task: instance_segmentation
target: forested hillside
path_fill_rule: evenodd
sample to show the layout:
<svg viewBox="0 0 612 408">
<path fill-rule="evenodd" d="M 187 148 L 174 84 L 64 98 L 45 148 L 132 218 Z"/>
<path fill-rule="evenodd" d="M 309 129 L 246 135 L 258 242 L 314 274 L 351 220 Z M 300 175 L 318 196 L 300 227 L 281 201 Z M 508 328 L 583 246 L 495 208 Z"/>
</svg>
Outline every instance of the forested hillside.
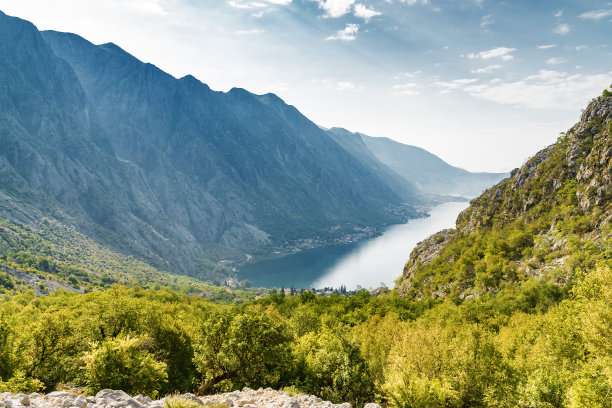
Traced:
<svg viewBox="0 0 612 408">
<path fill-rule="evenodd" d="M 456 229 L 443 231 L 427 239 L 414 250 L 401 278 L 398 282 L 400 291 L 410 297 L 448 297 L 462 299 L 481 295 L 536 278 L 562 287 L 571 286 L 576 279 L 603 265 L 609 265 L 612 255 L 612 98 L 608 90 L 591 102 L 576 125 L 561 135 L 556 143 L 536 154 L 520 168 L 513 171 L 511 176 L 472 201 L 470 207 L 458 216 Z"/>
<path fill-rule="evenodd" d="M 472 206 L 460 216 L 458 229 L 435 235 L 416 248 L 406 270 L 415 272 L 392 291 L 377 290 L 377 297 L 364 290 L 348 297 L 335 294 L 318 297 L 309 291 L 294 297 L 272 291 L 249 303 L 228 305 L 160 287 L 145 290 L 116 285 L 104 291 L 82 294 L 60 291 L 44 296 L 9 289 L 0 299 L 0 391 L 48 391 L 67 386 L 93 393 L 106 387 L 159 397 L 176 391 L 209 394 L 248 387 L 272 387 L 292 393 L 305 392 L 338 403 L 347 401 L 358 407 L 369 401 L 396 407 L 570 407 L 609 408 L 612 404 L 612 269 L 609 206 L 612 94 L 608 91 L 592 102 L 577 125 L 506 180 L 473 201 Z M 474 259 L 474 274 L 464 267 L 467 259 Z M 550 246 L 539 246 L 543 239 L 556 239 Z"/>
</svg>

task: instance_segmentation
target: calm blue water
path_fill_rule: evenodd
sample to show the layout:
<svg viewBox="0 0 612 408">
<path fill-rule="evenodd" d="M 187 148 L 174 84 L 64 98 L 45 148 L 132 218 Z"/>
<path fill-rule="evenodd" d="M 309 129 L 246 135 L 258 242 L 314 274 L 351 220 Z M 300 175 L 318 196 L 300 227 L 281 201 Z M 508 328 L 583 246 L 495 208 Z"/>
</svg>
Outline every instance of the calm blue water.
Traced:
<svg viewBox="0 0 612 408">
<path fill-rule="evenodd" d="M 308 250 L 276 259 L 265 260 L 240 268 L 239 275 L 241 279 L 248 279 L 254 286 L 275 287 L 317 288 L 346 285 L 349 290 L 359 287 L 374 288 L 383 284 L 393 288 L 395 278 L 400 276 L 412 250 L 416 244 L 432 234 L 446 228 L 454 227 L 457 215 L 468 206 L 469 202 L 450 202 L 432 208 L 430 217 L 412 220 L 405 224 L 391 226 L 381 236 L 352 244 L 326 247 Z"/>
</svg>

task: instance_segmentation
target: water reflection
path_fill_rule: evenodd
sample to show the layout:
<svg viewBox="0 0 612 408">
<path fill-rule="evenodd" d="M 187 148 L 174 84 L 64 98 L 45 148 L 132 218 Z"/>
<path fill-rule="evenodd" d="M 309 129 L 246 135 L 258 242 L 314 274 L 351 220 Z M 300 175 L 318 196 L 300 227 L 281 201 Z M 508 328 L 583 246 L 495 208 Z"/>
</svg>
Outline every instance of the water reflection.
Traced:
<svg viewBox="0 0 612 408">
<path fill-rule="evenodd" d="M 428 236 L 440 230 L 454 226 L 457 215 L 468 206 L 468 202 L 450 202 L 432 208 L 430 217 L 412 220 L 406 224 L 391 226 L 381 236 L 354 244 L 325 247 L 306 251 L 276 259 L 266 260 L 243 267 L 239 273 L 241 279 L 247 279 L 257 286 L 273 287 L 320 288 L 328 286 L 338 287 L 344 284 L 350 290 L 358 287 L 373 288 L 384 284 L 392 288 L 395 279 L 401 275 L 403 267 L 415 245 Z"/>
</svg>

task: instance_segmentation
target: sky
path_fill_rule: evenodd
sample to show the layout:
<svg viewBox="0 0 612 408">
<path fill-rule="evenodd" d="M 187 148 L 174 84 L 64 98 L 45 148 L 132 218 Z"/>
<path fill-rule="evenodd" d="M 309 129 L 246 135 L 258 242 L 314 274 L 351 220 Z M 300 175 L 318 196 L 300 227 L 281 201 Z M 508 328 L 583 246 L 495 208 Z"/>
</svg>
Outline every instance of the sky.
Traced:
<svg viewBox="0 0 612 408">
<path fill-rule="evenodd" d="M 138 58 L 180 78 L 190 73 L 216 90 L 225 91 L 237 86 L 258 94 L 274 92 L 323 128 L 336 126 L 425 148 L 450 163 L 474 171 L 508 171 L 521 165 L 526 159 L 554 141 L 577 121 L 588 102 L 612 83 L 612 3 L 608 0 L 507 0 L 57 0 L 0 0 L 0 11 L 28 20 L 39 28 L 76 33 L 96 44 L 113 42 Z"/>
</svg>

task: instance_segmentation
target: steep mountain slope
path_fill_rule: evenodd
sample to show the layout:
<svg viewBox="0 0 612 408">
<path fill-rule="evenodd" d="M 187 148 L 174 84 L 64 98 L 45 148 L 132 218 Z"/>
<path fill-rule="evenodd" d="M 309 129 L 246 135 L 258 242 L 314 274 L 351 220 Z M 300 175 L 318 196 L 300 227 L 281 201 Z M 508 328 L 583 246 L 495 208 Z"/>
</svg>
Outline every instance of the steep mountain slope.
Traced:
<svg viewBox="0 0 612 408">
<path fill-rule="evenodd" d="M 421 148 L 400 143 L 384 137 L 371 137 L 363 134 L 359 134 L 367 148 L 371 150 L 375 157 L 399 175 L 416 185 L 422 194 L 456 195 L 470 197 L 476 196 L 492 185 L 507 177 L 508 173 L 474 173 L 452 166 L 433 154 Z"/>
<path fill-rule="evenodd" d="M 272 94 L 257 96 L 236 88 L 227 93 L 215 92 L 191 76 L 176 79 L 149 64 L 145 64 L 112 44 L 94 45 L 75 35 L 49 32 L 42 35 L 30 22 L 0 14 L 0 190 L 7 198 L 0 207 L 0 216 L 21 225 L 36 226 L 40 213 L 77 230 L 105 246 L 145 261 L 157 268 L 204 277 L 208 274 L 201 262 L 210 246 L 220 245 L 249 251 L 290 240 L 326 233 L 334 224 L 350 230 L 356 225 L 383 224 L 400 220 L 383 208 L 407 202 L 411 195 L 399 196 L 369 168 L 363 165 L 300 113 Z M 418 203 L 416 194 L 410 202 Z"/>
<path fill-rule="evenodd" d="M 396 173 L 386 165 L 382 163 L 364 143 L 360 134 L 350 132 L 342 128 L 332 128 L 325 131 L 328 135 L 354 157 L 360 161 L 363 165 L 371 169 L 378 175 L 383 183 L 390 186 L 396 194 L 408 200 L 412 199 L 420 194 L 414 184 Z"/>
<path fill-rule="evenodd" d="M 110 130 L 110 141 L 118 157 L 131 161 L 155 174 L 156 179 L 162 177 L 170 167 L 206 186 L 208 192 L 233 211 L 233 207 L 253 206 L 247 212 L 256 214 L 258 227 L 273 233 L 289 221 L 319 228 L 323 225 L 311 225 L 320 219 L 322 224 L 334 221 L 385 219 L 377 207 L 399 199 L 370 172 L 333 142 L 315 125 L 297 111 L 272 94 L 258 96 L 236 88 L 227 93 L 215 92 L 191 76 L 177 80 L 149 64 L 144 64 L 112 44 L 96 46 L 74 35 L 45 31 L 44 36 L 57 55 L 71 64 L 102 123 Z"/>
<path fill-rule="evenodd" d="M 594 269 L 601 264 L 612 265 L 612 93 L 606 90 L 603 95 L 592 101 L 582 115 L 581 120 L 554 144 L 538 153 L 519 169 L 514 170 L 511 176 L 473 200 L 469 208 L 459 215 L 456 229 L 443 231 L 430 237 L 415 248 L 397 284 L 404 294 L 415 297 L 437 297 L 450 296 L 459 299 L 496 291 L 504 286 L 534 278 L 561 285 L 571 282 L 578 276 Z"/>
</svg>

